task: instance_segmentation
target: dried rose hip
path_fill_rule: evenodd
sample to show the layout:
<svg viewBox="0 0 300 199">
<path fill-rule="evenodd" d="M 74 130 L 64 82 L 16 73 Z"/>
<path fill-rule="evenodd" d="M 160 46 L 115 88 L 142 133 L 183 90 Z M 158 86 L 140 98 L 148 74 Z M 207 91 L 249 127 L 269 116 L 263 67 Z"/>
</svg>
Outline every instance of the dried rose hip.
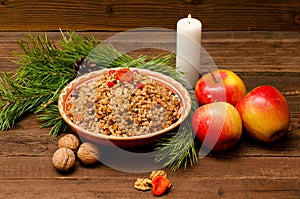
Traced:
<svg viewBox="0 0 300 199">
<path fill-rule="evenodd" d="M 116 71 L 116 79 L 122 82 L 131 82 L 134 78 L 134 73 L 128 68 L 123 68 Z"/>
<path fill-rule="evenodd" d="M 160 196 L 167 192 L 170 188 L 171 186 L 171 182 L 164 176 L 159 176 L 155 177 L 152 181 L 152 192 L 154 196 Z"/>
<path fill-rule="evenodd" d="M 109 75 L 113 75 L 115 72 L 115 70 L 111 69 L 113 70 L 109 70 L 108 73 Z"/>
<path fill-rule="evenodd" d="M 133 70 L 134 73 L 139 74 L 139 71 L 137 70 Z"/>
<path fill-rule="evenodd" d="M 108 87 L 110 87 L 110 88 L 114 86 L 115 82 L 114 84 L 114 81 L 110 81 L 108 82 L 107 83 Z"/>
<path fill-rule="evenodd" d="M 136 85 L 137 88 L 139 89 L 143 89 L 144 88 L 144 84 L 140 82 L 139 81 Z"/>
</svg>

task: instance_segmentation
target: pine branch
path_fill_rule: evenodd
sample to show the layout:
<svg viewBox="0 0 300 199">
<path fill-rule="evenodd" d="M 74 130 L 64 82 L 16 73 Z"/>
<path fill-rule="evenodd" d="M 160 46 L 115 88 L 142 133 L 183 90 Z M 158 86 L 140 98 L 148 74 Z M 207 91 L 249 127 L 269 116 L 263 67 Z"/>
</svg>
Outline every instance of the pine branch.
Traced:
<svg viewBox="0 0 300 199">
<path fill-rule="evenodd" d="M 162 162 L 164 163 L 164 167 L 169 168 L 174 171 L 178 170 L 178 169 L 182 168 L 187 169 L 188 165 L 192 166 L 196 164 L 198 162 L 197 155 L 194 144 L 194 137 L 192 131 L 190 130 L 193 130 L 187 126 L 189 125 L 184 124 L 181 131 L 174 133 L 171 134 L 170 137 L 165 138 L 161 140 L 160 141 L 158 145 L 157 143 L 155 150 L 160 151 L 157 155 L 155 160 L 158 162 Z"/>
<path fill-rule="evenodd" d="M 46 34 L 44 37 L 29 35 L 26 41 L 20 41 L 19 45 L 23 53 L 13 53 L 19 60 L 16 62 L 21 66 L 11 77 L 4 73 L 0 73 L 0 130 L 7 130 L 12 128 L 16 120 L 22 116 L 25 112 L 32 112 L 36 114 L 39 120 L 43 122 L 42 127 L 50 127 L 51 129 L 49 133 L 56 136 L 60 133 L 65 132 L 69 127 L 60 116 L 57 105 L 58 98 L 61 90 L 79 74 L 86 64 L 86 67 L 95 66 L 94 70 L 115 67 L 134 67 L 147 69 L 162 73 L 169 76 L 182 83 L 181 76 L 182 74 L 176 71 L 173 61 L 175 55 L 159 56 L 149 60 L 148 58 L 142 56 L 135 59 L 118 51 L 110 45 L 102 45 L 95 37 L 80 36 L 72 32 L 62 33 L 62 38 L 59 40 L 57 48 L 48 38 Z M 177 134 L 171 133 L 156 145 L 156 150 L 161 152 L 156 158 L 157 161 L 164 161 L 166 167 L 176 170 L 182 167 L 186 168 L 188 164 L 193 165 L 197 163 L 197 155 L 195 149 L 193 135 L 190 125 L 186 122 Z M 78 59 L 85 62 L 77 64 Z M 196 108 L 194 103 L 192 109 Z"/>
<path fill-rule="evenodd" d="M 0 130 L 7 130 L 12 128 L 15 122 L 20 116 L 29 111 L 31 111 L 46 99 L 47 99 L 47 92 L 39 92 L 34 89 L 25 87 L 18 83 L 13 81 L 5 74 L 0 80 L 0 88 L 1 92 L 0 93 L 1 98 L 0 111 L 1 109 L 0 116 Z"/>
<path fill-rule="evenodd" d="M 80 36 L 74 32 L 61 32 L 62 37 L 60 41 L 59 42 L 60 47 L 63 49 L 64 56 L 64 60 L 66 61 L 73 62 L 78 59 L 87 57 L 94 49 L 94 48 L 100 44 L 100 41 L 99 41 L 95 38 L 91 36 L 90 37 L 86 35 Z"/>
<path fill-rule="evenodd" d="M 0 127 L 1 130 L 7 130 L 12 128 L 16 120 L 22 115 L 27 112 L 33 112 L 37 114 L 47 111 L 42 105 L 50 101 L 57 101 L 59 95 L 61 90 L 65 86 L 76 77 L 76 73 L 73 69 L 74 61 L 72 55 L 65 53 L 64 49 L 55 47 L 48 39 L 46 35 L 43 37 L 29 35 L 26 41 L 19 41 L 19 46 L 23 53 L 14 53 L 15 57 L 20 58 L 17 62 L 21 67 L 10 77 L 4 74 L 2 80 L 0 83 L 1 92 L 0 93 L 0 98 L 2 99 L 0 117 L 1 124 Z M 51 129 L 50 133 L 57 134 L 61 127 L 63 130 L 63 125 L 57 126 Z M 42 120 L 46 122 L 48 120 Z"/>
<path fill-rule="evenodd" d="M 39 112 L 42 113 L 38 115 L 38 120 L 44 122 L 41 128 L 46 128 L 51 127 L 51 129 L 49 133 L 50 134 L 54 136 L 58 136 L 59 134 L 68 130 L 69 129 L 70 129 L 68 125 L 63 119 L 60 115 L 58 109 L 58 105 L 56 104 L 50 104 L 51 102 L 54 103 L 54 101 L 50 101 L 50 103 L 48 104 L 44 104 L 40 107 L 43 107 L 43 109 L 35 113 Z"/>
<path fill-rule="evenodd" d="M 172 53 L 165 56 L 158 56 L 147 62 L 145 62 L 137 66 L 137 67 L 155 71 L 158 72 L 159 72 L 168 76 L 171 77 L 177 81 L 181 83 L 183 83 L 182 78 L 183 73 L 180 72 L 175 70 L 175 66 L 173 62 L 174 58 L 175 58 L 175 54 L 172 54 Z"/>
<path fill-rule="evenodd" d="M 161 139 L 156 145 L 155 150 L 159 151 L 155 159 L 158 162 L 164 162 L 164 167 L 169 168 L 174 171 L 178 170 L 178 169 L 182 168 L 186 169 L 188 165 L 193 166 L 198 163 L 197 153 L 195 148 L 194 137 L 193 131 L 191 125 L 191 115 L 196 109 L 198 107 L 193 90 L 189 90 L 192 101 L 191 113 L 179 129 L 178 132 L 174 132 L 170 134 L 166 137 Z"/>
</svg>

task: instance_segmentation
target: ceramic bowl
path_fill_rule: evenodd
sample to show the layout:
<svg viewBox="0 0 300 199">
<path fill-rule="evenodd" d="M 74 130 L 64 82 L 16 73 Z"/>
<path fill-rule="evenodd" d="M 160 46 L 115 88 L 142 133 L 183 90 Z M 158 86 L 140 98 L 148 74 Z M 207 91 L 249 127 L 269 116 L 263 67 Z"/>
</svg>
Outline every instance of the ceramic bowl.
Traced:
<svg viewBox="0 0 300 199">
<path fill-rule="evenodd" d="M 166 133 L 176 129 L 188 116 L 191 110 L 191 99 L 189 94 L 186 88 L 172 78 L 163 74 L 144 69 L 139 69 L 133 68 L 130 70 L 138 70 L 139 74 L 148 76 L 148 77 L 153 79 L 159 83 L 165 85 L 174 93 L 178 95 L 181 100 L 180 108 L 181 116 L 177 121 L 168 127 L 159 131 L 142 135 L 127 137 L 120 137 L 91 132 L 73 123 L 71 119 L 67 116 L 68 108 L 67 103 L 66 103 L 71 96 L 74 90 L 75 89 L 92 80 L 108 70 L 113 70 L 110 68 L 91 72 L 87 74 L 81 76 L 75 79 L 66 86 L 62 91 L 59 97 L 58 104 L 59 111 L 62 117 L 69 126 L 82 138 L 88 141 L 98 144 L 111 145 L 115 145 L 126 148 L 129 147 L 137 147 L 149 144 L 154 142 Z"/>
</svg>

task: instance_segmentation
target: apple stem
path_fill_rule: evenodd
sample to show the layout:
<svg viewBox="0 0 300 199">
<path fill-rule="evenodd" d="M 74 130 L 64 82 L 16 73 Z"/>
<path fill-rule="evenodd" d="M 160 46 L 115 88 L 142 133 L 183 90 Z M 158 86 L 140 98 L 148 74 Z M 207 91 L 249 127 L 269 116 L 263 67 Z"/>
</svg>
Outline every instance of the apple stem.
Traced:
<svg viewBox="0 0 300 199">
<path fill-rule="evenodd" d="M 213 72 L 209 66 L 208 69 L 209 72 L 212 76 L 215 83 L 218 83 L 219 81 L 213 73 Z"/>
</svg>

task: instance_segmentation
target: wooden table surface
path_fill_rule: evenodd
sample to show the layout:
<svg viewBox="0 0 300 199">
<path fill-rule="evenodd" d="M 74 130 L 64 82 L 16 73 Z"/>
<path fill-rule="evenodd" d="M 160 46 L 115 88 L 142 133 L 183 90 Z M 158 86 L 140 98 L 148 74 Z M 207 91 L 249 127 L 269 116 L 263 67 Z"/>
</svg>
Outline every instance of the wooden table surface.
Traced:
<svg viewBox="0 0 300 199">
<path fill-rule="evenodd" d="M 196 166 L 175 172 L 167 171 L 173 186 L 170 192 L 161 198 L 300 198 L 300 192 L 300 39 L 300 32 L 236 31 L 208 31 L 203 33 L 203 45 L 212 57 L 219 69 L 229 69 L 238 73 L 245 83 L 248 91 L 262 84 L 275 86 L 286 96 L 291 110 L 291 129 L 288 135 L 276 142 L 268 144 L 257 141 L 244 134 L 235 147 L 227 151 L 210 153 L 207 157 L 200 159 Z M 72 173 L 62 174 L 54 168 L 51 161 L 53 153 L 57 148 L 57 139 L 48 134 L 49 129 L 40 129 L 40 124 L 32 114 L 28 113 L 19 120 L 12 130 L 0 132 L 0 198 L 153 198 L 152 193 L 138 191 L 132 187 L 137 177 L 147 177 L 149 173 L 129 173 L 116 170 L 102 164 L 92 168 L 82 166 L 77 162 L 75 169 Z M 0 32 L 0 71 L 9 71 L 20 67 L 10 60 L 14 59 L 10 52 L 14 49 L 18 51 L 17 40 L 24 38 L 28 34 L 24 32 Z M 175 46 L 174 37 L 159 37 L 157 42 L 169 46 Z M 105 39 L 116 33 L 104 32 L 91 32 L 96 38 Z M 158 55 L 158 50 L 144 49 L 134 53 L 139 54 Z M 55 40 L 59 37 L 59 33 L 52 32 L 47 35 Z"/>
</svg>

